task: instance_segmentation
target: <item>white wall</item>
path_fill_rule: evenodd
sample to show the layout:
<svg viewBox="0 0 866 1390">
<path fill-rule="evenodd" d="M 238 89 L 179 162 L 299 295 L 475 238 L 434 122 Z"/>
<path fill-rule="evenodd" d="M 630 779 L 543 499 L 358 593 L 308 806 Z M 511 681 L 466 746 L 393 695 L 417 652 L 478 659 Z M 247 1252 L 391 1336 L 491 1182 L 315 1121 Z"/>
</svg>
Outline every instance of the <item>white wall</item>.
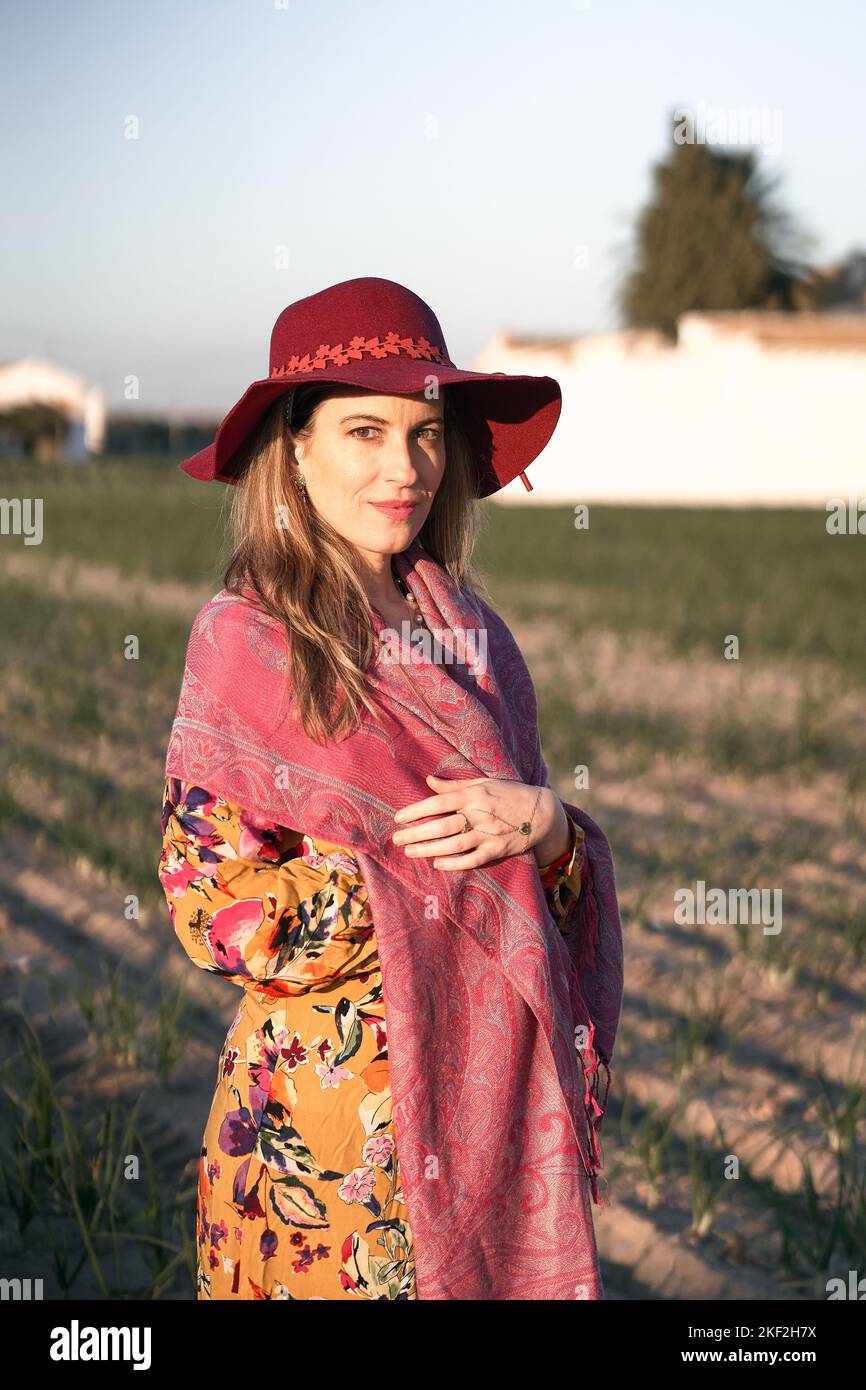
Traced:
<svg viewBox="0 0 866 1390">
<path fill-rule="evenodd" d="M 866 330 L 859 348 L 764 347 L 747 335 L 716 331 L 698 314 L 683 318 L 677 347 L 663 347 L 654 334 L 615 333 L 577 340 L 565 350 L 508 347 L 502 337 L 491 341 L 472 368 L 554 376 L 563 390 L 563 414 L 549 445 L 526 472 L 534 490 L 528 494 L 519 478 L 496 496 L 501 501 L 615 501 L 744 504 L 824 504 L 830 496 L 866 496 Z"/>
</svg>

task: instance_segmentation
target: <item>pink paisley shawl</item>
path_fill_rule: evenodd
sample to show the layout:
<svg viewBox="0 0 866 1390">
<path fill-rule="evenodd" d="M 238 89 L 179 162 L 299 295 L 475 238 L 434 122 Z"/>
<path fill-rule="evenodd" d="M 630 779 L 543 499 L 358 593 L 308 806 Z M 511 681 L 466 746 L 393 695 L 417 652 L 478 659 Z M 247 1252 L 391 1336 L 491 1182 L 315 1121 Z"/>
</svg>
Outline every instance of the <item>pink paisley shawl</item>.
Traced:
<svg viewBox="0 0 866 1390">
<path fill-rule="evenodd" d="M 287 640 L 283 627 L 248 599 L 222 590 L 202 607 L 193 624 L 166 764 L 167 774 L 198 783 L 267 818 L 352 850 L 366 883 L 382 969 L 395 1132 L 415 1254 L 419 1299 L 549 1299 L 604 1298 L 589 1197 L 600 1204 L 597 1173 L 602 1164 L 597 1132 L 604 1113 L 622 997 L 622 936 L 610 843 L 598 826 L 580 807 L 563 803 L 585 834 L 585 880 L 562 931 L 551 916 L 531 850 L 467 871 L 433 869 L 432 858 L 410 858 L 392 842 L 394 810 L 432 795 L 424 776 L 495 778 L 547 787 L 533 683 L 512 633 L 488 603 L 463 588 L 415 541 L 393 560 L 431 627 L 449 634 L 487 629 L 486 671 L 414 660 L 407 670 L 378 651 L 367 681 L 383 723 L 366 716 L 359 730 L 324 749 L 304 735 L 287 682 Z"/>
</svg>

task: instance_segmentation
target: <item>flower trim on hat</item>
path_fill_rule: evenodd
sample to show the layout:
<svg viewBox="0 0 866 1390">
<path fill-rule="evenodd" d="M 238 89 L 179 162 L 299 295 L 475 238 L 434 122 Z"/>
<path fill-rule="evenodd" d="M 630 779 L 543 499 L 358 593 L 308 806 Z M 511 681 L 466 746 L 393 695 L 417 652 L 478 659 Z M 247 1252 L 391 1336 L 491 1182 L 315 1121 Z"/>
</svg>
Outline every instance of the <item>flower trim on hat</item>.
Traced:
<svg viewBox="0 0 866 1390">
<path fill-rule="evenodd" d="M 271 369 L 270 376 L 275 377 L 297 373 L 306 373 L 331 366 L 345 366 L 352 360 L 361 360 L 364 354 L 379 359 L 392 355 L 405 354 L 412 358 L 453 365 L 444 350 L 429 343 L 426 338 L 401 337 L 395 332 L 389 332 L 382 341 L 378 336 L 368 339 L 361 336 L 354 337 L 345 348 L 342 343 L 332 346 L 321 344 L 313 356 L 308 353 L 303 356 L 294 355 L 285 365 Z"/>
</svg>

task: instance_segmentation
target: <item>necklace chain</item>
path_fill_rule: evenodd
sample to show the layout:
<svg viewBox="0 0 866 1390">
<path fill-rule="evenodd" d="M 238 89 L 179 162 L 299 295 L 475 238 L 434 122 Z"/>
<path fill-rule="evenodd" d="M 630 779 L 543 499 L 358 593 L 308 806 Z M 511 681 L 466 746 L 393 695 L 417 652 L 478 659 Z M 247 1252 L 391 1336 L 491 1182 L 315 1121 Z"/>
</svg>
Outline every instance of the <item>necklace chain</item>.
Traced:
<svg viewBox="0 0 866 1390">
<path fill-rule="evenodd" d="M 413 614 L 419 623 L 426 628 L 428 626 L 416 599 L 409 588 L 402 579 L 398 578 L 397 582 Z"/>
<path fill-rule="evenodd" d="M 433 635 L 417 600 L 405 582 L 398 576 L 394 576 L 405 598 L 416 623 Z M 434 656 L 434 664 L 441 665 L 442 659 Z"/>
</svg>

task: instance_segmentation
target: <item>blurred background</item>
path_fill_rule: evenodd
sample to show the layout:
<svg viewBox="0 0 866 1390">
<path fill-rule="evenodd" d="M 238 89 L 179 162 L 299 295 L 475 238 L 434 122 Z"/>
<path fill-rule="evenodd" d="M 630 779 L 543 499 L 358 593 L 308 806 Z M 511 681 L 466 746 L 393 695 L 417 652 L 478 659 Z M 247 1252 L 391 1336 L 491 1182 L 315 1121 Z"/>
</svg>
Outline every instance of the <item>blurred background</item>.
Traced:
<svg viewBox="0 0 866 1390">
<path fill-rule="evenodd" d="M 163 767 L 191 619 L 221 584 L 228 494 L 177 471 L 266 367 L 270 329 L 284 305 L 354 275 L 382 275 L 415 289 L 438 313 L 452 358 L 467 368 L 553 374 L 563 385 L 563 419 L 545 453 L 485 509 L 477 561 L 536 678 L 550 780 L 600 822 L 612 843 L 625 932 L 626 990 L 603 1140 L 610 1206 L 594 1209 L 606 1291 L 615 1299 L 821 1299 L 866 1250 L 866 842 L 866 467 L 866 183 L 862 176 L 860 83 L 866 19 L 854 0 L 697 8 L 622 2 L 443 4 L 150 3 L 102 2 L 33 9 L 3 5 L 4 312 L 0 321 L 0 776 L 1 1276 L 44 1280 L 45 1297 L 192 1299 L 196 1159 L 237 987 L 195 969 L 174 939 L 157 876 Z M 753 921 L 682 924 L 674 895 L 700 885 L 782 894 L 781 930 Z"/>
</svg>

